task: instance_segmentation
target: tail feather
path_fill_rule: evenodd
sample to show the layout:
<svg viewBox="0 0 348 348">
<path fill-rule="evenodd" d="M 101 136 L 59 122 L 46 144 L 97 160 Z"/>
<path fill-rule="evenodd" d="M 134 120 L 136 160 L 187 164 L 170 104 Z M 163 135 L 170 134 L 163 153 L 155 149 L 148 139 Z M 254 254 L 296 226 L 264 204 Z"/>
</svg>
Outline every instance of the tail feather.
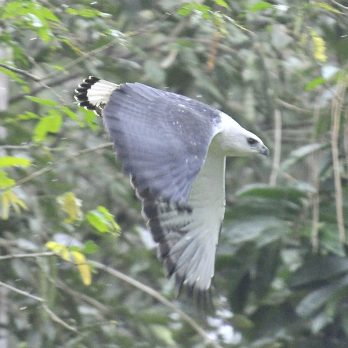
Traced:
<svg viewBox="0 0 348 348">
<path fill-rule="evenodd" d="M 97 114 L 101 114 L 102 109 L 108 101 L 112 92 L 120 86 L 114 83 L 91 76 L 90 76 L 81 83 L 75 91 L 74 97 L 80 106 L 87 108 L 85 109 L 94 110 Z"/>
</svg>

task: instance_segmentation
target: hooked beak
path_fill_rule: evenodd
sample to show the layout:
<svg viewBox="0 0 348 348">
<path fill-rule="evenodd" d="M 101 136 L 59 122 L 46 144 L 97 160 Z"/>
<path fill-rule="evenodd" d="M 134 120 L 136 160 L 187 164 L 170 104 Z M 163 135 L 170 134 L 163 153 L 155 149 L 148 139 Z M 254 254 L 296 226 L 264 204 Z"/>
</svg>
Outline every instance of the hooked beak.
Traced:
<svg viewBox="0 0 348 348">
<path fill-rule="evenodd" d="M 263 144 L 260 148 L 259 152 L 260 154 L 265 156 L 268 157 L 270 152 L 269 153 L 269 149 L 264 145 Z"/>
</svg>

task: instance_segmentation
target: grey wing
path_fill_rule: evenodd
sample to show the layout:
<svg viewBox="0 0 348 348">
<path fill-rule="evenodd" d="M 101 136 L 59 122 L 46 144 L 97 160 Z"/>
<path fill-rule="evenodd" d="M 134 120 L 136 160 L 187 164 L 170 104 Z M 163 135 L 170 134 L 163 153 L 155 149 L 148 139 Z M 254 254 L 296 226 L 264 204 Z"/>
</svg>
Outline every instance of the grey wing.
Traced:
<svg viewBox="0 0 348 348">
<path fill-rule="evenodd" d="M 210 287 L 214 271 L 216 248 L 225 210 L 225 158 L 223 154 L 210 149 L 203 167 L 193 185 L 188 202 L 189 209 L 171 206 L 163 202 L 161 203 L 144 200 L 144 212 L 148 219 L 148 224 L 153 234 L 155 241 L 159 243 L 159 254 L 167 269 L 169 275 L 173 275 L 179 289 L 183 286 L 191 291 L 194 297 L 204 298 Z"/>
<path fill-rule="evenodd" d="M 152 88 L 141 84 L 125 84 L 113 92 L 103 111 L 104 121 L 125 171 L 130 175 L 139 195 L 143 198 L 153 199 L 160 199 L 171 202 L 182 203 L 187 201 L 193 181 L 202 167 L 210 143 L 217 131 L 217 125 L 220 119 L 218 111 L 204 104 L 186 97 Z"/>
</svg>

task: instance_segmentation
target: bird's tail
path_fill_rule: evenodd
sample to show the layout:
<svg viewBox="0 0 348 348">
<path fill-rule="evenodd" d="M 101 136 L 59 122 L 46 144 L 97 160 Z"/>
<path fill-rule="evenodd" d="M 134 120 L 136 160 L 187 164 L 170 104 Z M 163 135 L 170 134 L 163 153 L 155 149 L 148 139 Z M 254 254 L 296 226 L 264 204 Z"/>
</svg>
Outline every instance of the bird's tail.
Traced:
<svg viewBox="0 0 348 348">
<path fill-rule="evenodd" d="M 108 101 L 112 92 L 120 86 L 114 83 L 91 76 L 90 76 L 81 83 L 75 91 L 74 97 L 80 106 L 84 107 L 87 109 L 94 110 L 97 114 L 101 114 L 102 109 Z"/>
</svg>

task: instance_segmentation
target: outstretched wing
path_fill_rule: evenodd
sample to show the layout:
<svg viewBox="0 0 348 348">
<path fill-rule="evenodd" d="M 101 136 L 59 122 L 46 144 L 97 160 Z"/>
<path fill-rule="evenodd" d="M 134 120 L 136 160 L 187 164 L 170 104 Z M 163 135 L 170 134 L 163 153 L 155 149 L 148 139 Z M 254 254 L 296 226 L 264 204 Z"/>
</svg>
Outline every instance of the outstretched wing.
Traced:
<svg viewBox="0 0 348 348">
<path fill-rule="evenodd" d="M 169 274 L 174 276 L 178 287 L 184 286 L 193 292 L 194 296 L 202 297 L 210 287 L 214 272 L 215 254 L 220 228 L 223 220 L 225 200 L 224 185 L 225 157 L 214 137 L 220 130 L 220 112 L 204 104 L 186 97 L 159 90 L 137 83 L 121 85 L 113 91 L 103 111 L 105 124 L 126 172 L 130 175 L 138 194 L 142 198 L 143 210 L 154 238 L 159 244 L 159 253 Z"/>
<path fill-rule="evenodd" d="M 183 208 L 171 205 L 164 202 L 158 202 L 145 199 L 143 211 L 148 219 L 148 224 L 153 234 L 155 241 L 159 243 L 159 254 L 164 263 L 169 274 L 174 276 L 179 290 L 183 284 L 196 297 L 201 298 L 210 287 L 212 278 L 214 274 L 215 255 L 218 238 L 225 211 L 225 157 L 219 151 L 215 151 L 213 141 L 202 169 L 193 184 L 188 203 L 188 208 Z"/>
<path fill-rule="evenodd" d="M 187 202 L 193 181 L 203 165 L 211 140 L 218 131 L 218 124 L 220 120 L 219 111 L 192 99 L 172 93 L 155 89 L 138 83 L 121 85 L 113 91 L 103 111 L 105 124 L 126 172 L 131 175 L 134 186 L 141 197 L 153 200 L 158 199 L 178 203 Z"/>
</svg>

